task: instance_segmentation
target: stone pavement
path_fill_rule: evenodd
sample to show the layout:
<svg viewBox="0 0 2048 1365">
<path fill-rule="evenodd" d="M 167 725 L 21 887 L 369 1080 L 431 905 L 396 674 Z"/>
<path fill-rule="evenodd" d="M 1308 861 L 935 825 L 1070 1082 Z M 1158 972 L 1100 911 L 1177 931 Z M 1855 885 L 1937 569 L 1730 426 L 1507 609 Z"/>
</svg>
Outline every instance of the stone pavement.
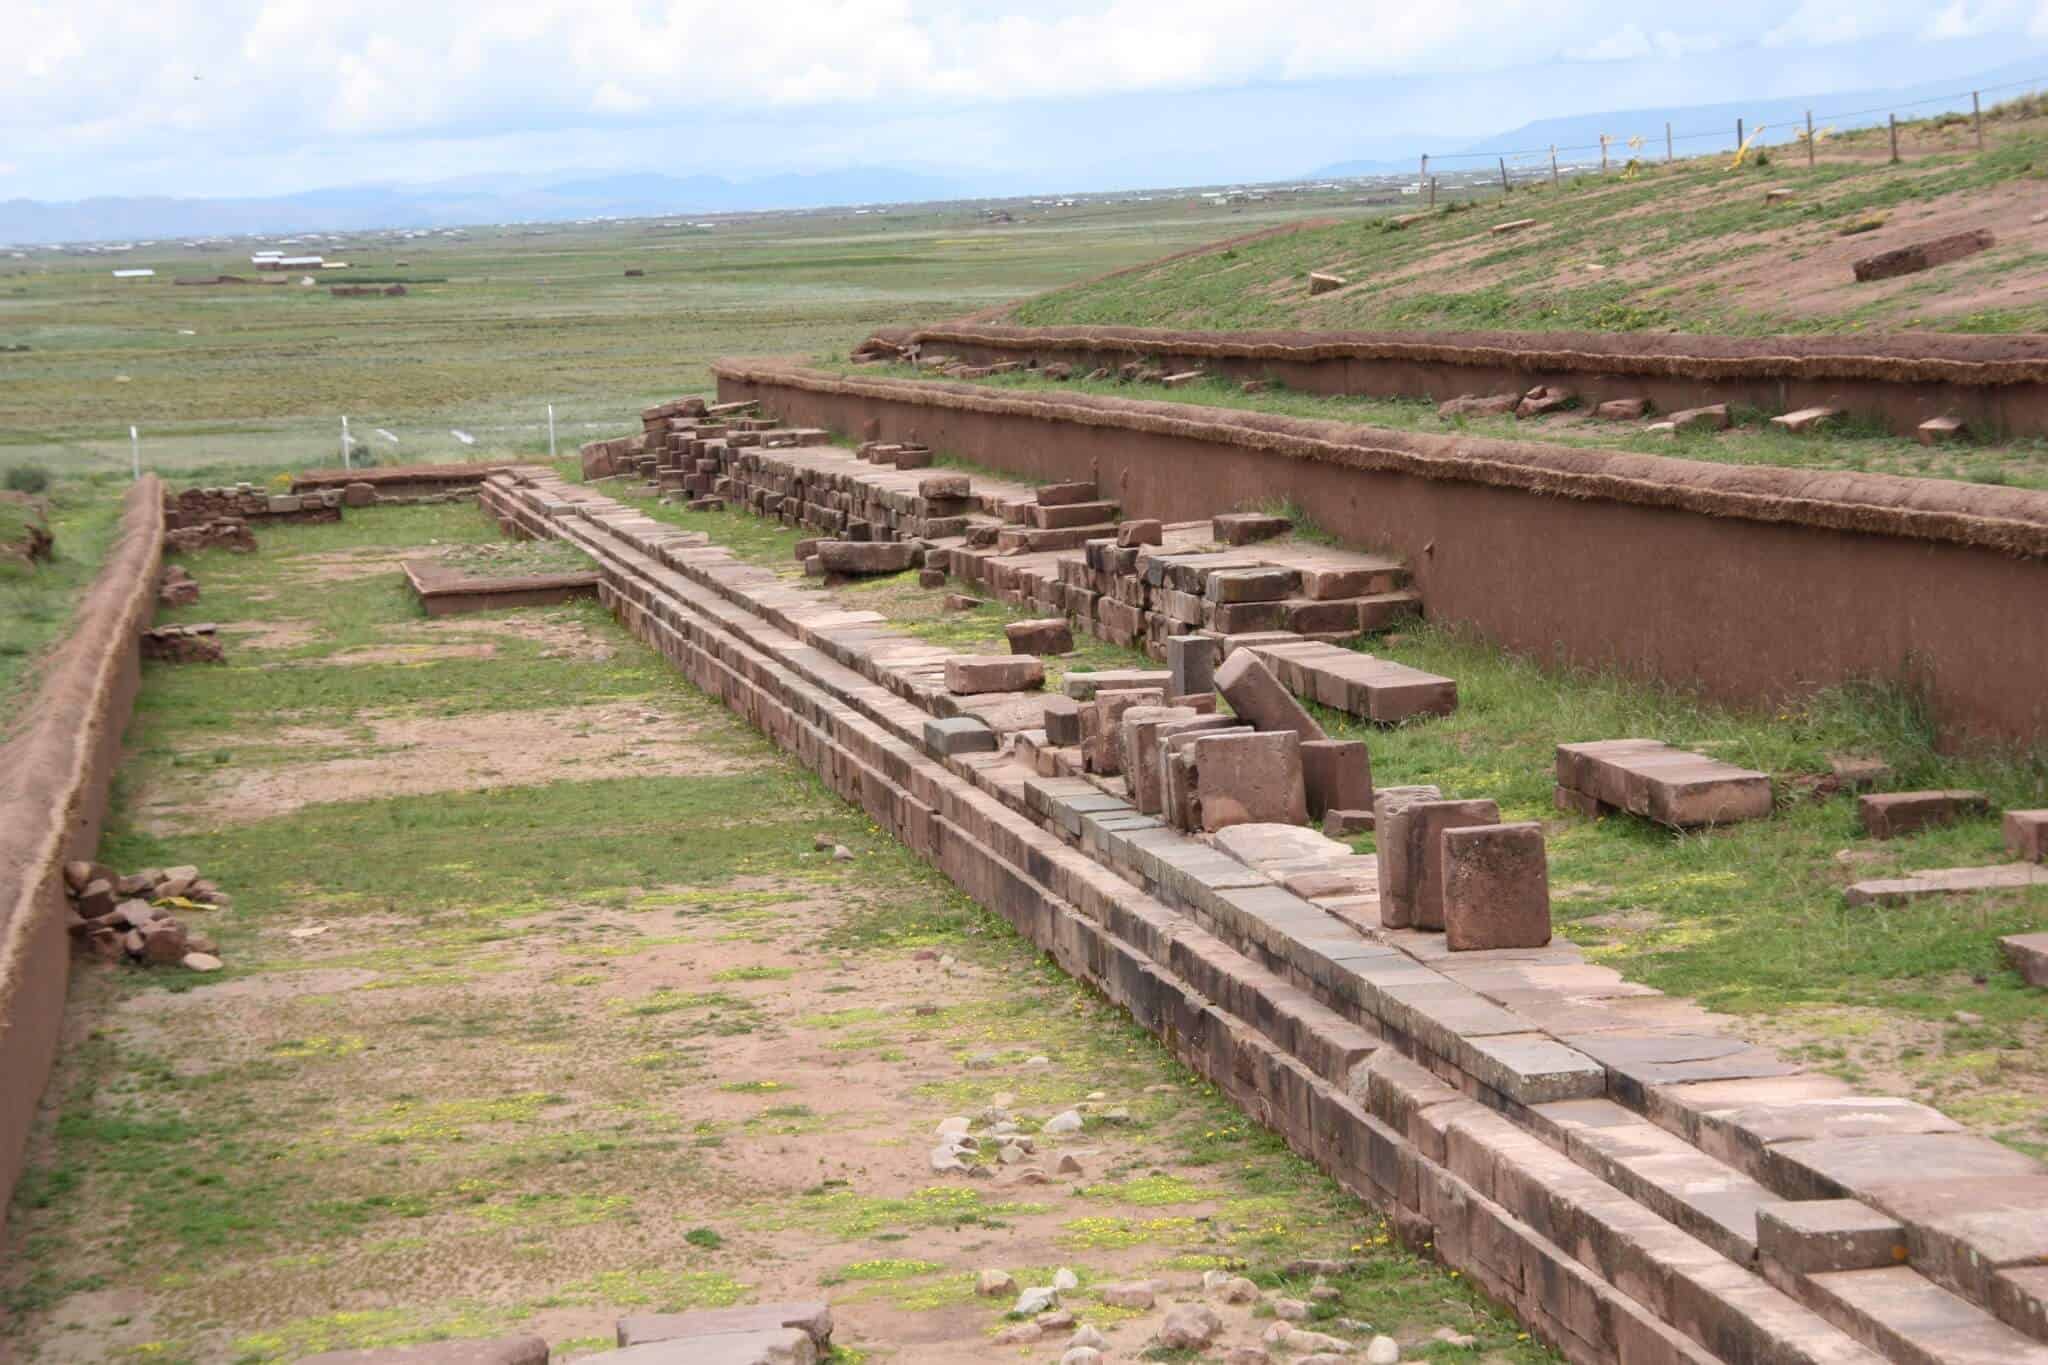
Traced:
<svg viewBox="0 0 2048 1365">
<path fill-rule="evenodd" d="M 1442 934 L 1382 924 L 1376 863 L 1306 828 L 1243 825 L 1201 838 L 1142 813 L 1106 779 L 1040 775 L 1005 751 L 931 752 L 925 723 L 941 713 L 930 648 L 891 634 L 872 613 L 844 613 L 707 543 L 580 486 L 503 475 L 485 486 L 484 505 L 507 526 L 584 548 L 604 575 L 600 596 L 635 631 L 1058 961 L 1100 989 L 1347 1187 L 1386 1209 L 1405 1238 L 1457 1266 L 1572 1360 L 1842 1362 L 1879 1359 L 2048 1363 L 2043 1266 L 2048 1263 L 2048 1166 L 1982 1139 L 1923 1105 L 1855 1090 L 1717 1031 L 1715 1018 L 1588 963 L 1570 943 L 1452 954 Z"/>
</svg>

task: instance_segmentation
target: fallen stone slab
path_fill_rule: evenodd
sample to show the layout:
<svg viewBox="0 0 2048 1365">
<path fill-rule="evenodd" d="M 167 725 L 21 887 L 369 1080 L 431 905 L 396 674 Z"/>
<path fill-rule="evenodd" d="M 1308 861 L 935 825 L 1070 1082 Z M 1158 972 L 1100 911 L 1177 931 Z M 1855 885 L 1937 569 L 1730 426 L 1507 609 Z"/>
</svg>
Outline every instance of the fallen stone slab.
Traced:
<svg viewBox="0 0 2048 1365">
<path fill-rule="evenodd" d="M 1063 616 L 1014 622 L 1004 625 L 1005 635 L 1013 654 L 1040 656 L 1065 654 L 1073 651 L 1074 645 L 1071 627 Z"/>
<path fill-rule="evenodd" d="M 1314 296 L 1340 289 L 1346 286 L 1348 282 L 1345 277 L 1325 272 L 1310 272 L 1308 278 L 1310 295 Z"/>
<path fill-rule="evenodd" d="M 2007 935 L 2000 940 L 2001 949 L 2015 970 L 2032 986 L 2048 989 L 2048 932 Z"/>
<path fill-rule="evenodd" d="M 1226 513 L 1212 517 L 1212 534 L 1217 541 L 1227 545 L 1240 546 L 1274 538 L 1287 534 L 1293 529 L 1291 521 L 1285 517 L 1255 513 Z"/>
<path fill-rule="evenodd" d="M 401 571 L 429 617 L 439 617 L 533 605 L 551 605 L 596 596 L 600 575 L 594 570 L 531 574 L 472 574 L 436 559 L 410 559 L 401 561 Z"/>
<path fill-rule="evenodd" d="M 825 573 L 848 576 L 878 575 L 901 572 L 913 567 L 915 547 L 906 542 L 890 542 L 835 540 L 824 540 L 817 543 L 816 554 Z"/>
<path fill-rule="evenodd" d="M 1603 401 L 1593 409 L 1593 417 L 1608 421 L 1633 421 L 1642 419 L 1650 409 L 1650 401 L 1643 397 L 1627 397 Z"/>
<path fill-rule="evenodd" d="M 1093 672 L 1070 672 L 1064 677 L 1063 690 L 1066 695 L 1078 701 L 1089 701 L 1102 691 L 1159 689 L 1163 696 L 1172 679 L 1167 670 L 1118 669 Z"/>
<path fill-rule="evenodd" d="M 1290 731 L 1304 741 L 1328 739 L 1327 734 L 1251 650 L 1240 650 L 1233 653 L 1215 673 L 1214 683 L 1239 717 L 1261 731 Z"/>
<path fill-rule="evenodd" d="M 1892 249 L 1854 262 L 1852 268 L 1856 281 L 1871 282 L 1925 271 L 1988 249 L 1995 244 L 1995 236 L 1988 229 L 1974 229 Z"/>
<path fill-rule="evenodd" d="M 1966 425 L 1963 419 L 1951 416 L 1938 416 L 1922 422 L 1916 427 L 1914 435 L 1917 443 L 1928 446 L 1950 443 L 1962 439 L 1966 431 Z"/>
<path fill-rule="evenodd" d="M 1653 431 L 1658 425 L 1673 431 L 1698 430 L 1720 430 L 1728 428 L 1732 423 L 1726 404 L 1714 404 L 1670 413 L 1662 422 L 1652 427 Z"/>
<path fill-rule="evenodd" d="M 785 1301 L 729 1308 L 676 1313 L 631 1315 L 617 1319 L 617 1344 L 622 1348 L 654 1342 L 738 1332 L 751 1332 L 790 1327 L 806 1333 L 820 1349 L 829 1347 L 834 1324 L 830 1306 L 822 1301 Z"/>
<path fill-rule="evenodd" d="M 1677 829 L 1734 823 L 1769 816 L 1773 799 L 1768 776 L 1649 739 L 1624 739 L 1561 745 L 1557 748 L 1556 771 L 1559 793 L 1579 801 L 1559 800 L 1562 806 L 1584 809 L 1584 803 L 1596 803 L 1600 808 L 1627 811 Z"/>
<path fill-rule="evenodd" d="M 1845 902 L 1850 906 L 1893 905 L 1933 896 L 2022 890 L 2031 887 L 2048 886 L 2048 866 L 2031 863 L 2012 863 L 1986 866 L 1925 870 L 1900 878 L 1866 880 L 1852 884 L 1845 891 Z"/>
<path fill-rule="evenodd" d="M 733 1332 L 652 1342 L 581 1358 L 624 1365 L 814 1365 L 823 1358 L 812 1338 L 796 1328 L 772 1328 L 749 1332 Z"/>
<path fill-rule="evenodd" d="M 948 692 L 959 695 L 1035 690 L 1044 685 L 1044 665 L 1035 655 L 1016 656 L 954 656 L 946 659 L 944 673 Z"/>
<path fill-rule="evenodd" d="M 1441 420 L 1461 416 L 1504 415 L 1513 412 L 1522 400 L 1519 393 L 1484 395 L 1461 394 L 1440 404 L 1436 413 Z"/>
<path fill-rule="evenodd" d="M 340 1350 L 301 1358 L 305 1365 L 547 1365 L 550 1355 L 548 1343 L 537 1335 L 520 1335 L 500 1338 L 433 1342 L 404 1347 Z"/>
<path fill-rule="evenodd" d="M 1842 414 L 1840 409 L 1822 406 L 1801 409 L 1770 418 L 1770 426 L 1792 434 L 1806 434 L 1817 430 L 1824 425 L 1839 418 Z"/>
<path fill-rule="evenodd" d="M 1926 828 L 1951 824 L 1960 819 L 1989 813 L 1989 800 L 1982 792 L 1967 790 L 1932 790 L 1926 791 L 1866 794 L 1858 798 L 1859 816 L 1866 832 L 1872 838 L 1884 839 L 1898 837 Z"/>
</svg>

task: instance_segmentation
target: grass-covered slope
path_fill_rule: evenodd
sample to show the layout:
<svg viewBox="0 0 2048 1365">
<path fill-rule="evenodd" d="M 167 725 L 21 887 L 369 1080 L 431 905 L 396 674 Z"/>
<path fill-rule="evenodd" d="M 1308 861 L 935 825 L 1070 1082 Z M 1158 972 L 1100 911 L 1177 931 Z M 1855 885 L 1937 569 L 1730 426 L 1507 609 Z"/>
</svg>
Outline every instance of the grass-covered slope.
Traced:
<svg viewBox="0 0 2048 1365">
<path fill-rule="evenodd" d="M 2048 224 L 2039 215 L 2048 178 L 2048 119 L 2027 103 L 1993 113 L 1985 151 L 1977 152 L 1967 123 L 1906 128 L 1901 164 L 1891 165 L 1883 132 L 1822 141 L 1818 166 L 1808 169 L 1804 149 L 1783 147 L 1735 168 L 1727 155 L 1662 164 L 1657 162 L 1518 186 L 1504 199 L 1498 186 L 1440 200 L 1435 211 L 1402 223 L 1402 212 L 1248 243 L 1054 291 L 1019 304 L 1004 320 L 1026 325 L 1090 324 L 1215 329 L 1254 328 L 1351 329 L 1427 328 L 1761 333 L 1925 329 L 1974 333 L 2048 330 Z M 1982 226 L 1997 238 L 1991 249 L 1922 274 L 1864 285 L 1853 279 L 1853 261 L 1891 248 Z M 1310 271 L 1340 274 L 1347 287 L 1310 297 Z M 1496 235 L 1495 226 L 1528 217 L 1531 227 Z"/>
</svg>

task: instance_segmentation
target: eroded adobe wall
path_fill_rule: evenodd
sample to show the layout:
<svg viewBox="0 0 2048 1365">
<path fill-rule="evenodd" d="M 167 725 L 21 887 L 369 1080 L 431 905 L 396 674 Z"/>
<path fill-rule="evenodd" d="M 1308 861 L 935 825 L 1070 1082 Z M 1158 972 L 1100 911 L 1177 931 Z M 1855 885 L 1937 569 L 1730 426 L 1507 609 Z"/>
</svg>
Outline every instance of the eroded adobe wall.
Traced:
<svg viewBox="0 0 2048 1365">
<path fill-rule="evenodd" d="M 163 492 L 153 474 L 135 483 L 126 496 L 120 536 L 76 614 L 70 635 L 45 662 L 36 694 L 0 751 L 0 1209 L 6 1206 L 21 1168 L 27 1137 L 54 1059 L 67 991 L 70 957 L 63 864 L 91 857 L 98 843 L 124 733 L 140 683 L 140 634 L 153 617 L 164 532 Z"/>
<path fill-rule="evenodd" d="M 1343 541 L 1405 557 L 1434 618 L 1470 625 L 1500 646 L 1544 660 L 1622 670 L 1742 704 L 1768 704 L 1853 678 L 1908 678 L 1927 688 L 1947 740 L 1978 736 L 2031 743 L 2048 738 L 2048 632 L 2039 623 L 2048 595 L 2048 494 L 1934 480 L 1718 465 L 1648 456 L 1398 432 L 1176 404 L 837 375 L 776 362 L 730 361 L 717 366 L 721 398 L 759 397 L 785 420 L 872 439 L 913 440 L 1005 472 L 1041 479 L 1092 478 L 1131 515 L 1185 520 L 1274 499 L 1292 500 Z"/>
<path fill-rule="evenodd" d="M 979 364 L 1016 360 L 1042 365 L 1060 360 L 1083 369 L 1138 361 L 1172 370 L 1199 368 L 1241 379 L 1269 379 L 1308 393 L 1442 400 L 1555 385 L 1573 390 L 1588 406 L 1619 397 L 1647 397 L 1663 412 L 1722 402 L 1779 412 L 1826 405 L 1906 435 L 1931 417 L 1960 416 L 1975 432 L 2013 436 L 2048 435 L 2048 341 L 2038 336 L 1733 337 L 1637 334 L 1454 332 L 1192 332 L 1136 328 L 1024 328 L 965 322 L 876 334 Z"/>
</svg>

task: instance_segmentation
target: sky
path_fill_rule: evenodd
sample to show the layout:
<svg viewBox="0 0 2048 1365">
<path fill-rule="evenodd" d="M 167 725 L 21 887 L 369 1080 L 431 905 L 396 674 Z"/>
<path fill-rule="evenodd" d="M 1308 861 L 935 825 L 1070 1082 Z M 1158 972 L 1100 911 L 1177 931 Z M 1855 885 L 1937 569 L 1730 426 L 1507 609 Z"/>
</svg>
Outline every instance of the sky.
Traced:
<svg viewBox="0 0 2048 1365">
<path fill-rule="evenodd" d="M 1714 5 L 1575 0 L 1038 0 L 1026 6 L 895 0 L 156 0 L 0 0 L 0 197 L 59 200 L 101 195 L 264 196 L 331 186 L 422 182 L 523 173 L 657 170 L 735 176 L 875 165 L 1041 178 L 1047 190 L 1289 176 L 1335 160 L 1409 153 L 1417 139 L 1473 139 L 1551 115 L 1866 89 L 1959 77 L 2039 56 L 2048 78 L 2048 0 L 1722 0 Z"/>
</svg>

